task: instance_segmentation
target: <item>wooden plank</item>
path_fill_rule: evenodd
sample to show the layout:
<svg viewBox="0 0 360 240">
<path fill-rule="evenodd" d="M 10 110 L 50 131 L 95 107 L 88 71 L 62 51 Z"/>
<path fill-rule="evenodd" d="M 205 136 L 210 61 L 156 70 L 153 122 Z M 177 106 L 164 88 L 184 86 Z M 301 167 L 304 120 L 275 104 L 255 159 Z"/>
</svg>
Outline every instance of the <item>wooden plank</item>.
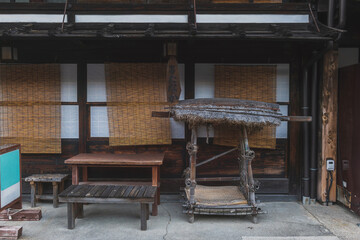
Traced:
<svg viewBox="0 0 360 240">
<path fill-rule="evenodd" d="M 105 203 L 103 204 L 112 203 L 135 203 L 139 202 L 138 203 L 144 202 L 142 203 L 152 203 L 154 202 L 154 198 L 81 198 L 68 197 L 64 198 L 59 198 L 60 202 L 69 202 L 86 204 L 87 203 Z"/>
<path fill-rule="evenodd" d="M 25 178 L 25 182 L 60 182 L 66 179 L 69 175 L 67 174 L 36 174 L 29 176 Z"/>
<path fill-rule="evenodd" d="M 335 161 L 335 167 L 337 164 L 337 120 L 338 88 L 338 51 L 332 50 L 325 54 L 324 59 L 323 74 L 322 95 L 321 106 L 322 120 L 321 149 L 321 157 L 319 165 L 320 167 L 318 173 L 318 186 L 317 197 L 320 202 L 326 202 L 327 182 L 327 178 L 328 174 L 326 168 L 326 159 L 330 158 Z M 332 174 L 334 181 L 329 193 L 329 202 L 336 202 L 336 169 L 330 174 Z"/>
<path fill-rule="evenodd" d="M 79 185 L 75 185 L 74 184 L 75 188 L 68 192 L 66 196 L 64 196 L 61 194 L 63 197 L 67 197 L 71 196 L 77 192 L 83 187 Z"/>
<path fill-rule="evenodd" d="M 119 194 L 115 196 L 118 197 L 122 197 L 127 189 L 128 187 L 129 186 L 125 186 L 120 189 L 122 190 L 119 190 Z"/>
<path fill-rule="evenodd" d="M 59 196 L 66 196 L 77 187 L 79 186 L 77 185 L 72 185 L 70 186 L 64 190 L 64 191 L 59 194 Z"/>
<path fill-rule="evenodd" d="M 115 187 L 110 193 L 108 197 L 109 198 L 114 198 L 116 194 L 119 190 L 121 188 L 125 186 L 115 186 Z"/>
<path fill-rule="evenodd" d="M 2 144 L 4 145 L 0 145 L 0 154 L 6 153 L 12 151 L 19 149 L 20 149 L 20 144 Z"/>
<path fill-rule="evenodd" d="M 22 234 L 22 226 L 0 226 L 0 239 L 13 239 L 15 240 L 19 238 Z"/>
<path fill-rule="evenodd" d="M 116 186 L 107 186 L 106 188 L 101 195 L 101 198 L 107 198 L 112 191 L 115 187 Z"/>
<path fill-rule="evenodd" d="M 14 209 L 10 211 L 4 210 L 0 212 L 0 220 L 7 221 L 38 221 L 41 219 L 42 215 L 41 209 L 23 209 L 19 211 L 19 209 Z"/>
<path fill-rule="evenodd" d="M 136 197 L 140 198 L 143 197 L 144 194 L 146 189 L 146 186 L 141 186 L 141 187 Z"/>
<path fill-rule="evenodd" d="M 95 193 L 101 188 L 101 185 L 95 185 L 97 186 L 92 186 L 91 188 L 85 196 L 88 197 L 94 197 Z"/>
<path fill-rule="evenodd" d="M 134 187 L 135 186 L 128 186 L 126 190 L 122 196 L 120 197 L 127 198 L 128 198 L 128 197 L 130 193 Z M 116 197 L 118 197 L 117 195 Z"/>
<path fill-rule="evenodd" d="M 169 111 L 166 112 L 152 111 L 152 117 L 163 118 L 170 118 L 171 116 Z"/>
<path fill-rule="evenodd" d="M 65 161 L 66 164 L 92 165 L 107 165 L 130 166 L 144 166 L 163 165 L 164 153 L 154 153 L 148 154 L 150 153 L 130 154 L 103 154 L 83 153 L 75 156 Z"/>
<path fill-rule="evenodd" d="M 95 192 L 94 197 L 101 197 L 102 194 L 105 190 L 107 186 L 103 185 L 104 186 L 100 186 L 100 187 L 96 193 Z"/>
<path fill-rule="evenodd" d="M 146 191 L 144 193 L 143 197 L 148 198 L 154 197 L 157 189 L 156 187 L 148 186 L 146 186 Z"/>
<path fill-rule="evenodd" d="M 134 187 L 130 193 L 128 197 L 131 198 L 136 198 L 139 191 L 141 187 L 142 186 L 134 186 Z"/>
</svg>

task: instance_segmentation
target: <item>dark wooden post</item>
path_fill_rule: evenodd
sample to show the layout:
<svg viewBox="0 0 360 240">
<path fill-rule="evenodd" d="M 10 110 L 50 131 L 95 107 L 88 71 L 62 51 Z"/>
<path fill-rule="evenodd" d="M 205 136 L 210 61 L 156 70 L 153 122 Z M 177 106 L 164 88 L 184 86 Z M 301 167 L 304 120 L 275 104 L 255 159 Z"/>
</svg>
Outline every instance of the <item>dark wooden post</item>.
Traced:
<svg viewBox="0 0 360 240">
<path fill-rule="evenodd" d="M 324 64 L 321 107 L 322 121 L 322 128 L 321 143 L 322 147 L 321 152 L 321 157 L 319 165 L 318 180 L 318 192 L 317 197 L 320 202 L 326 202 L 327 180 L 328 175 L 326 167 L 326 159 L 330 158 L 334 160 L 336 167 L 337 153 L 337 119 L 338 85 L 338 53 L 334 49 L 324 55 Z M 329 202 L 336 202 L 336 169 L 332 173 L 333 182 L 329 194 Z"/>
<path fill-rule="evenodd" d="M 157 216 L 158 214 L 158 204 L 160 193 L 159 185 L 160 173 L 160 168 L 159 166 L 156 166 L 152 167 L 152 186 L 158 187 L 157 188 L 155 199 L 152 208 L 152 216 Z"/>
<path fill-rule="evenodd" d="M 74 229 L 75 227 L 75 203 L 68 203 L 67 206 L 67 210 L 68 214 L 67 212 L 68 220 L 68 229 Z"/>
<path fill-rule="evenodd" d="M 31 190 L 31 207 L 36 207 L 36 186 L 34 182 L 32 182 L 34 181 L 30 182 Z"/>
<path fill-rule="evenodd" d="M 53 190 L 53 207 L 56 208 L 58 207 L 58 183 L 56 182 L 52 182 Z"/>
<path fill-rule="evenodd" d="M 141 218 L 141 230 L 147 230 L 147 216 L 146 207 L 147 203 L 142 203 L 140 204 L 141 212 L 140 214 Z"/>
</svg>

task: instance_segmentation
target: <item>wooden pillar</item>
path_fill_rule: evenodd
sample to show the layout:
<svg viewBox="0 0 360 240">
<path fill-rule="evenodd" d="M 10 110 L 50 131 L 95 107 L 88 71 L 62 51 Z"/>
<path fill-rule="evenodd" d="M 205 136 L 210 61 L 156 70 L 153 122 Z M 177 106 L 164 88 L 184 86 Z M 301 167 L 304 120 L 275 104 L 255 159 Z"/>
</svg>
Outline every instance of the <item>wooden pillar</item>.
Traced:
<svg viewBox="0 0 360 240">
<path fill-rule="evenodd" d="M 318 190 L 317 197 L 319 202 L 326 202 L 327 180 L 328 175 L 326 167 L 326 159 L 330 158 L 335 160 L 335 165 L 336 167 L 337 155 L 337 115 L 338 107 L 337 109 L 338 95 L 338 53 L 334 49 L 324 55 L 324 66 L 322 87 L 321 106 L 322 121 L 321 144 L 321 158 L 319 162 L 318 183 Z M 329 194 L 329 202 L 336 202 L 336 169 L 332 172 L 333 182 Z"/>
<path fill-rule="evenodd" d="M 86 153 L 87 127 L 87 111 L 86 107 L 87 97 L 87 67 L 86 63 L 82 62 L 77 64 L 77 75 L 78 79 L 77 84 L 77 90 L 79 109 L 79 153 Z"/>
</svg>

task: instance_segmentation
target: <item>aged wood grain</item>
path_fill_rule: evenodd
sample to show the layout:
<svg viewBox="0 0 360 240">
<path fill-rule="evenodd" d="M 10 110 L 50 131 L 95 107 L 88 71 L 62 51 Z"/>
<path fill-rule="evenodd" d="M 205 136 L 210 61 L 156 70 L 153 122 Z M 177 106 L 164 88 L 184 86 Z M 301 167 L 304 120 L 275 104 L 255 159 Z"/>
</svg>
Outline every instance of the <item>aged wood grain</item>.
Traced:
<svg viewBox="0 0 360 240">
<path fill-rule="evenodd" d="M 319 162 L 318 181 L 318 191 L 317 196 L 319 201 L 324 202 L 326 201 L 327 176 L 326 163 L 326 159 L 329 158 L 335 160 L 335 165 L 336 167 L 337 155 L 337 128 L 338 94 L 338 51 L 332 50 L 325 54 L 324 59 L 324 64 L 322 96 L 321 112 L 322 114 L 322 127 L 321 142 L 322 146 L 321 153 L 321 158 Z M 332 172 L 334 181 L 330 190 L 329 197 L 329 202 L 336 202 L 336 169 Z"/>
</svg>

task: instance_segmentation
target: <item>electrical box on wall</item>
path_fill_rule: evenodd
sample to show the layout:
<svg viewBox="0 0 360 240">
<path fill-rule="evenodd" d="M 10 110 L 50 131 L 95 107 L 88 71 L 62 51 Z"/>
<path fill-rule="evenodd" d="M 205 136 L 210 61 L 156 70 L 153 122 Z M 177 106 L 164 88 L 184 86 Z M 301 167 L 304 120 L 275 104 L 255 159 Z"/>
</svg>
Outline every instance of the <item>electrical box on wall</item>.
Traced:
<svg viewBox="0 0 360 240">
<path fill-rule="evenodd" d="M 327 160 L 326 158 L 326 165 L 327 171 L 334 171 L 335 169 L 335 161 L 332 159 L 328 158 Z"/>
</svg>

